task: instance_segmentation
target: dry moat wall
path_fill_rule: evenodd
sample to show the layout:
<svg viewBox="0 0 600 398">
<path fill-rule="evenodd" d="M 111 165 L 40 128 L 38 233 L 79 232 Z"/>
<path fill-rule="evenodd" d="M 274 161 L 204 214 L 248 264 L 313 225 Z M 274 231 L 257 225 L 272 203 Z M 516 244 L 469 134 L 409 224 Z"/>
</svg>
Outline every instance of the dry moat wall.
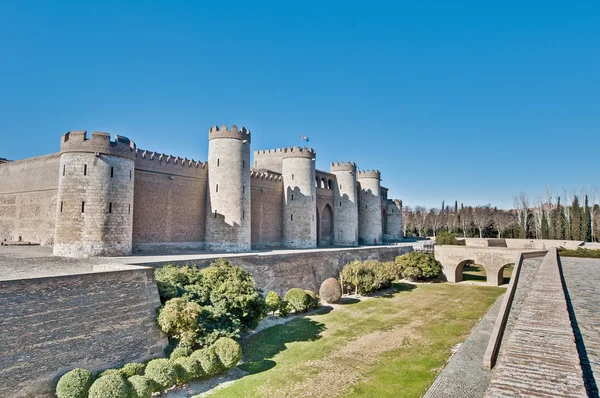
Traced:
<svg viewBox="0 0 600 398">
<path fill-rule="evenodd" d="M 128 362 L 138 362 L 161 355 L 167 340 L 160 333 L 155 321 L 156 310 L 160 304 L 152 269 L 139 267 L 129 267 L 138 269 L 74 275 L 0 281 L 0 397 L 54 397 L 54 388 L 60 376 L 73 368 L 82 367 L 93 372 L 121 365 Z"/>
</svg>

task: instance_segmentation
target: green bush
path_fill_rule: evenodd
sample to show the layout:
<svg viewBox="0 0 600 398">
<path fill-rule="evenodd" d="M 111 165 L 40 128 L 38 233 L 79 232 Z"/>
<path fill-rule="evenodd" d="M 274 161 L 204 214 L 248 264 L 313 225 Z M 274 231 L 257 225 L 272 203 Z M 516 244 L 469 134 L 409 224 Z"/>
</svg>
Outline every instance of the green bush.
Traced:
<svg viewBox="0 0 600 398">
<path fill-rule="evenodd" d="M 221 366 L 218 358 L 212 347 L 206 347 L 202 349 L 197 350 L 192 353 L 191 358 L 199 363 L 202 370 L 205 375 L 210 376 L 217 374 L 221 371 Z"/>
<path fill-rule="evenodd" d="M 145 366 L 144 364 L 138 363 L 128 363 L 121 368 L 121 373 L 127 378 L 137 375 L 140 376 L 144 374 Z"/>
<path fill-rule="evenodd" d="M 190 357 L 179 357 L 174 360 L 175 364 L 179 366 L 183 372 L 179 376 L 179 380 L 182 384 L 189 381 L 203 376 L 204 374 L 200 365 L 196 360 Z"/>
<path fill-rule="evenodd" d="M 191 355 L 192 351 L 190 348 L 186 347 L 179 346 L 174 349 L 170 355 L 170 359 L 174 360 L 178 358 L 185 357 L 189 357 L 187 356 Z"/>
<path fill-rule="evenodd" d="M 92 385 L 89 390 L 88 397 L 91 398 L 131 398 L 133 392 L 133 388 L 129 381 L 121 375 L 113 374 L 108 374 L 97 379 Z"/>
<path fill-rule="evenodd" d="M 201 330 L 199 323 L 199 317 L 202 311 L 201 306 L 194 302 L 189 302 L 181 298 L 172 298 L 160 309 L 158 317 L 158 323 L 161 329 L 168 335 L 178 340 L 182 346 L 192 347 L 196 342 L 197 335 Z"/>
<path fill-rule="evenodd" d="M 377 290 L 378 286 L 374 269 L 370 266 L 371 263 L 364 264 L 358 260 L 356 260 L 344 265 L 340 274 L 340 279 L 345 291 L 350 293 L 367 294 Z"/>
<path fill-rule="evenodd" d="M 438 232 L 435 240 L 435 244 L 438 245 L 460 245 L 459 241 L 456 238 L 453 234 L 447 231 L 442 231 Z"/>
<path fill-rule="evenodd" d="M 242 349 L 239 343 L 234 340 L 230 338 L 222 337 L 216 341 L 212 347 L 219 361 L 224 369 L 230 369 L 236 366 L 241 359 L 242 355 Z"/>
<path fill-rule="evenodd" d="M 283 300 L 280 302 L 279 309 L 279 316 L 283 317 L 287 317 L 291 311 L 291 307 L 288 301 Z"/>
<path fill-rule="evenodd" d="M 266 297 L 265 301 L 269 311 L 273 313 L 273 317 L 276 311 L 278 310 L 282 300 L 278 293 L 274 291 L 269 291 Z"/>
<path fill-rule="evenodd" d="M 319 295 L 322 301 L 326 303 L 337 303 L 341 299 L 342 295 L 341 287 L 339 282 L 334 278 L 327 278 L 321 285 L 319 291 Z"/>
<path fill-rule="evenodd" d="M 304 290 L 304 291 L 307 295 L 309 300 L 308 303 L 308 308 L 318 308 L 319 304 L 319 299 L 316 295 L 315 293 L 310 290 Z"/>
<path fill-rule="evenodd" d="M 96 379 L 106 376 L 111 375 L 125 376 L 122 370 L 120 369 L 110 368 L 112 369 L 107 369 L 97 374 Z"/>
<path fill-rule="evenodd" d="M 588 249 L 579 247 L 575 250 L 566 249 L 563 247 L 559 247 L 558 252 L 559 256 L 568 257 L 591 258 L 600 258 L 600 250 L 596 249 Z"/>
<path fill-rule="evenodd" d="M 440 263 L 436 261 L 433 254 L 416 252 L 412 252 L 396 258 L 396 262 L 402 265 L 403 270 L 402 274 L 404 278 L 414 281 L 425 281 L 435 279 L 440 277 L 442 273 L 442 267 Z"/>
<path fill-rule="evenodd" d="M 152 394 L 154 391 L 154 384 L 151 380 L 144 376 L 135 375 L 128 378 L 128 380 L 131 385 L 132 389 L 135 393 L 134 398 L 151 398 Z"/>
<path fill-rule="evenodd" d="M 56 396 L 59 398 L 86 398 L 88 395 L 88 391 L 93 381 L 92 373 L 85 369 L 77 368 L 65 373 L 58 382 L 56 389 Z"/>
<path fill-rule="evenodd" d="M 146 366 L 145 375 L 146 377 L 154 382 L 160 390 L 164 390 L 176 384 L 177 380 L 177 371 L 174 365 L 170 360 L 162 358 L 154 359 L 148 362 Z"/>
<path fill-rule="evenodd" d="M 184 294 L 186 286 L 198 284 L 202 282 L 202 277 L 200 271 L 197 266 L 189 266 L 187 265 L 182 267 L 169 264 L 155 271 L 155 275 L 160 296 L 163 303 L 172 298 L 179 297 Z"/>
<path fill-rule="evenodd" d="M 305 311 L 308 307 L 310 298 L 302 289 L 298 288 L 292 288 L 287 291 L 283 299 L 288 302 L 290 306 L 294 309 L 296 313 Z"/>
</svg>

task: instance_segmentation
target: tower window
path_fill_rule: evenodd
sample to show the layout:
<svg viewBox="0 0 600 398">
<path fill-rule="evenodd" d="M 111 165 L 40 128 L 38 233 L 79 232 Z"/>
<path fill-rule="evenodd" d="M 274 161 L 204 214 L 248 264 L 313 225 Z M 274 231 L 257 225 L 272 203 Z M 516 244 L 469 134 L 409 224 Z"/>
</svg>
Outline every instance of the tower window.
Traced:
<svg viewBox="0 0 600 398">
<path fill-rule="evenodd" d="M 245 186 L 241 187 L 243 188 L 242 192 L 245 193 Z"/>
<path fill-rule="evenodd" d="M 365 209 L 367 209 L 367 206 L 369 205 L 365 205 Z"/>
<path fill-rule="evenodd" d="M 218 192 L 219 188 L 217 183 L 216 186 L 216 192 Z"/>
<path fill-rule="evenodd" d="M 63 171 L 62 175 L 65 176 L 66 169 L 66 165 L 63 165 Z"/>
<path fill-rule="evenodd" d="M 131 204 L 129 204 L 128 207 L 128 214 L 131 214 Z"/>
<path fill-rule="evenodd" d="M 294 198 L 294 196 L 292 193 L 291 195 L 291 199 L 293 202 Z"/>
<path fill-rule="evenodd" d="M 130 182 L 132 179 L 132 170 L 130 170 Z"/>
<path fill-rule="evenodd" d="M 214 215 L 215 220 L 217 217 L 217 210 L 215 210 Z"/>
<path fill-rule="evenodd" d="M 108 210 L 109 214 L 112 213 L 112 202 L 110 202 L 109 205 L 109 212 Z"/>
<path fill-rule="evenodd" d="M 245 211 L 243 211 L 242 214 L 242 219 L 245 219 Z"/>
<path fill-rule="evenodd" d="M 81 210 L 82 213 L 86 212 L 85 211 L 85 201 L 82 201 Z"/>
<path fill-rule="evenodd" d="M 84 164 L 84 174 L 83 172 L 84 176 L 87 175 L 87 164 Z"/>
<path fill-rule="evenodd" d="M 220 159 L 217 159 L 217 166 L 220 166 Z"/>
<path fill-rule="evenodd" d="M 245 168 L 245 160 L 243 160 L 242 165 L 243 168 Z"/>
<path fill-rule="evenodd" d="M 60 204 L 60 211 L 62 214 L 63 208 L 63 201 L 61 201 Z"/>
<path fill-rule="evenodd" d="M 342 189 L 342 185 L 340 183 L 339 188 Z"/>
<path fill-rule="evenodd" d="M 342 205 L 342 201 L 340 201 L 340 208 Z"/>
<path fill-rule="evenodd" d="M 293 181 L 294 179 L 294 174 L 291 175 L 292 179 Z"/>
<path fill-rule="evenodd" d="M 111 167 L 111 170 L 110 175 L 112 179 L 114 176 L 114 167 Z"/>
<path fill-rule="evenodd" d="M 290 220 L 293 221 L 293 214 L 291 214 L 290 217 L 291 217 Z"/>
</svg>

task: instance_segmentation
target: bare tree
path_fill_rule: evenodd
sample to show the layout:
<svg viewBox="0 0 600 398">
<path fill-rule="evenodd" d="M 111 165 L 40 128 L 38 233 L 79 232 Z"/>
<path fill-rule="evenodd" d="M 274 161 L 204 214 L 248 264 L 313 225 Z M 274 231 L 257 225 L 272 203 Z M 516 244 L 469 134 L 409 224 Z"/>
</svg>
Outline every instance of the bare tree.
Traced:
<svg viewBox="0 0 600 398">
<path fill-rule="evenodd" d="M 416 208 L 415 206 L 414 219 L 414 223 L 418 233 L 418 236 L 421 237 L 424 229 L 426 225 L 427 216 L 427 212 L 426 208 L 421 206 L 417 206 Z"/>
<path fill-rule="evenodd" d="M 464 238 L 468 237 L 467 236 L 466 234 L 467 228 L 471 226 L 473 209 L 470 207 L 464 207 L 461 211 L 461 220 Z"/>
<path fill-rule="evenodd" d="M 494 225 L 498 232 L 498 238 L 502 238 L 502 233 L 506 231 L 511 225 L 515 223 L 515 216 L 513 212 L 507 211 L 499 210 L 494 212 L 492 219 Z"/>
<path fill-rule="evenodd" d="M 437 209 L 433 208 L 432 207 L 427 215 L 426 221 L 426 225 L 431 228 L 433 232 L 433 236 L 436 237 L 437 231 L 440 227 L 442 224 L 442 214 Z"/>
<path fill-rule="evenodd" d="M 485 206 L 478 206 L 474 208 L 473 215 L 473 222 L 479 231 L 480 238 L 484 237 L 483 236 L 483 230 L 489 226 L 492 220 L 492 210 L 489 204 Z"/>
<path fill-rule="evenodd" d="M 411 207 L 409 206 L 404 206 L 403 209 L 402 213 L 403 221 L 402 219 L 403 236 L 406 237 L 409 225 L 413 225 L 413 216 L 414 214 Z"/>
<path fill-rule="evenodd" d="M 521 237 L 526 238 L 527 236 L 528 224 L 527 224 L 529 213 L 529 203 L 528 196 L 524 192 L 520 192 L 519 196 L 514 197 L 513 204 L 514 202 L 514 207 L 517 212 L 517 221 L 519 225 L 522 230 L 523 236 Z"/>
</svg>

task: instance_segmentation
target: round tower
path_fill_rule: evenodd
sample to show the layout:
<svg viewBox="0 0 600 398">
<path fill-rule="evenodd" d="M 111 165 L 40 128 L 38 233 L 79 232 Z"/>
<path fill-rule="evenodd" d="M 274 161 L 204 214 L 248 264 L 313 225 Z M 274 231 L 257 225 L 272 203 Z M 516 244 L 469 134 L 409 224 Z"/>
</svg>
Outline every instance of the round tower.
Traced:
<svg viewBox="0 0 600 398">
<path fill-rule="evenodd" d="M 330 167 L 330 172 L 336 175 L 336 183 L 334 189 L 334 245 L 357 246 L 359 236 L 358 232 L 359 228 L 357 192 L 357 178 L 356 173 L 357 169 L 355 163 L 333 162 Z"/>
<path fill-rule="evenodd" d="M 250 163 L 250 149 L 251 135 L 250 131 L 243 127 L 239 129 L 234 125 L 229 131 L 224 124 L 220 129 L 216 125 L 209 130 L 208 169 L 208 186 L 206 220 L 206 248 L 210 250 L 219 250 L 239 252 L 251 250 Z"/>
<path fill-rule="evenodd" d="M 402 211 L 402 200 L 387 200 L 387 233 L 384 238 L 391 241 L 397 241 L 403 238 Z"/>
<path fill-rule="evenodd" d="M 82 257 L 126 255 L 131 254 L 132 240 L 135 144 L 127 138 L 118 136 L 112 142 L 108 133 L 93 132 L 90 139 L 85 131 L 73 131 L 62 136 L 60 151 L 60 165 L 54 245 L 53 251 L 56 256 Z"/>
<path fill-rule="evenodd" d="M 380 244 L 382 241 L 382 217 L 381 200 L 380 177 L 380 172 L 376 170 L 369 170 L 365 171 L 359 170 L 357 177 L 357 181 L 359 185 L 359 242 L 362 244 Z"/>
<path fill-rule="evenodd" d="M 284 247 L 295 248 L 315 248 L 317 244 L 316 215 L 315 161 L 316 155 L 313 149 L 295 147 L 286 149 L 282 158 L 282 176 L 284 192 L 283 203 L 282 243 Z"/>
</svg>

